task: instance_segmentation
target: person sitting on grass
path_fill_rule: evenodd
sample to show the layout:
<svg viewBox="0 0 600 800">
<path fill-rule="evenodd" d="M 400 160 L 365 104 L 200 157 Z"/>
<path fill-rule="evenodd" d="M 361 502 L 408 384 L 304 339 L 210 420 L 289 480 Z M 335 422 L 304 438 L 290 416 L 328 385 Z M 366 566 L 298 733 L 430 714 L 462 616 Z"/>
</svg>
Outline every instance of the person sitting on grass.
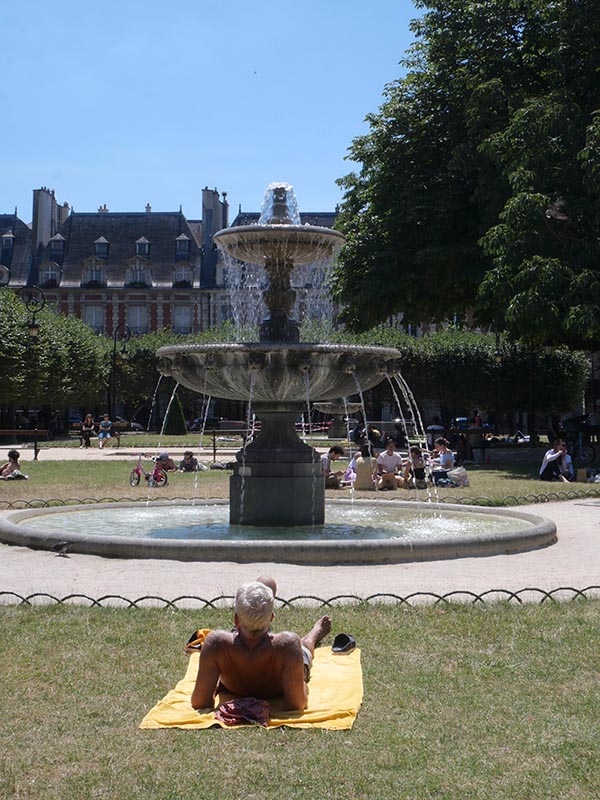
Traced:
<svg viewBox="0 0 600 800">
<path fill-rule="evenodd" d="M 180 462 L 178 467 L 178 471 L 183 472 L 194 472 L 199 470 L 199 466 L 198 461 L 193 455 L 192 451 L 184 451 L 183 458 Z"/>
<path fill-rule="evenodd" d="M 292 632 L 272 633 L 269 628 L 273 619 L 274 596 L 270 587 L 259 581 L 243 584 L 237 591 L 235 598 L 234 631 L 217 630 L 209 633 L 202 644 L 196 681 L 190 702 L 194 709 L 214 709 L 216 693 L 225 692 L 240 698 L 252 697 L 266 700 L 282 697 L 285 710 L 304 710 L 309 700 L 307 681 L 316 645 L 331 631 L 331 622 L 328 616 L 321 617 L 305 637 Z"/>
<path fill-rule="evenodd" d="M 336 461 L 344 455 L 344 449 L 339 445 L 334 445 L 329 449 L 328 453 L 321 456 L 321 470 L 325 480 L 325 487 L 329 489 L 336 489 L 340 488 L 340 483 L 345 471 L 341 470 L 336 471 L 332 470 L 331 462 Z"/>
<path fill-rule="evenodd" d="M 379 454 L 377 458 L 378 474 L 380 477 L 378 486 L 382 490 L 396 490 L 398 487 L 398 475 L 402 467 L 403 463 L 401 455 L 395 451 L 395 445 L 394 440 L 390 438 L 386 443 L 386 450 Z"/>
<path fill-rule="evenodd" d="M 575 471 L 571 455 L 569 454 L 565 443 L 563 441 L 562 448 L 563 454 L 562 459 L 559 460 L 559 468 L 561 475 L 567 479 L 567 481 L 572 482 L 576 479 Z"/>
<path fill-rule="evenodd" d="M 422 451 L 419 446 L 414 445 L 409 448 L 409 458 L 404 468 L 403 478 L 405 486 L 410 489 L 414 488 L 421 489 L 427 488 L 426 470 L 426 466 Z"/>
<path fill-rule="evenodd" d="M 20 452 L 14 449 L 8 451 L 7 455 L 9 460 L 0 466 L 0 479 L 8 479 L 16 473 L 20 473 Z"/>
<path fill-rule="evenodd" d="M 355 461 L 355 468 L 356 478 L 354 484 L 355 491 L 371 491 L 377 489 L 377 461 L 372 455 L 372 446 L 369 444 L 363 444 L 360 449 L 360 454 Z"/>
<path fill-rule="evenodd" d="M 163 469 L 166 472 L 172 471 L 176 471 L 177 468 L 174 461 L 167 452 L 161 452 L 158 456 L 156 460 L 156 467 Z"/>
<path fill-rule="evenodd" d="M 432 458 L 432 471 L 431 476 L 436 486 L 440 480 L 447 480 L 449 471 L 454 468 L 455 460 L 454 454 L 449 448 L 449 441 L 442 437 L 440 437 L 435 440 L 434 450 L 431 454 Z"/>
<path fill-rule="evenodd" d="M 543 481 L 549 481 L 568 482 L 568 479 L 561 473 L 561 462 L 564 456 L 567 452 L 565 442 L 560 439 L 556 439 L 553 443 L 553 447 L 544 454 L 543 460 L 539 470 L 539 478 Z"/>
</svg>

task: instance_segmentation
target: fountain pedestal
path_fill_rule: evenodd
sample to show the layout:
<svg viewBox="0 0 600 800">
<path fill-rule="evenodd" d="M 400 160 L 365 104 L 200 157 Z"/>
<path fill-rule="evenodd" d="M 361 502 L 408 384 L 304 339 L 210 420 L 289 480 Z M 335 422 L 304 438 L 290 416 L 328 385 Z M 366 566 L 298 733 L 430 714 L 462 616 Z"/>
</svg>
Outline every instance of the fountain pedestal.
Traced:
<svg viewBox="0 0 600 800">
<path fill-rule="evenodd" d="M 321 476 L 320 458 L 314 450 L 299 439 L 295 429 L 295 421 L 302 414 L 303 404 L 256 403 L 252 408 L 262 425 L 253 442 L 236 455 L 237 462 L 230 480 L 230 520 L 232 524 L 282 526 L 294 526 L 322 524 L 324 520 L 324 482 Z"/>
</svg>

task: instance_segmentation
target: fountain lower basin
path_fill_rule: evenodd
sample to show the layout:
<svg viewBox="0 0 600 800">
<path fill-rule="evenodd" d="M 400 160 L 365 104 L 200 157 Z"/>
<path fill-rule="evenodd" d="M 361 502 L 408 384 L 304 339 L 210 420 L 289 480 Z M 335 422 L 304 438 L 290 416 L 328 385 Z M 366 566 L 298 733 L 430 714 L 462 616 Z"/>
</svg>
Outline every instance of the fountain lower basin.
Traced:
<svg viewBox="0 0 600 800">
<path fill-rule="evenodd" d="M 136 503 L 121 503 L 63 509 L 39 509 L 14 512 L 0 519 L 0 541 L 38 549 L 48 549 L 60 542 L 69 542 L 69 552 L 129 558 L 152 558 L 191 561 L 271 562 L 306 564 L 346 564 L 397 563 L 513 553 L 540 548 L 556 542 L 556 527 L 552 521 L 526 512 L 413 502 L 400 505 L 396 501 L 340 500 L 328 503 L 325 526 L 303 526 L 284 530 L 227 524 L 227 501 L 154 502 L 146 507 Z M 107 533 L 99 533 L 98 514 L 105 517 L 101 526 Z M 147 531 L 145 536 L 134 535 L 140 529 Z M 160 521 L 159 516 L 165 516 L 167 527 Z"/>
<path fill-rule="evenodd" d="M 166 345 L 157 351 L 159 369 L 162 374 L 171 376 L 179 383 L 201 394 L 236 400 L 285 404 L 294 403 L 306 406 L 308 391 L 312 402 L 357 393 L 357 384 L 364 391 L 380 383 L 386 374 L 392 374 L 399 369 L 399 352 L 392 348 L 332 344 L 232 343 L 228 344 L 212 344 Z"/>
</svg>

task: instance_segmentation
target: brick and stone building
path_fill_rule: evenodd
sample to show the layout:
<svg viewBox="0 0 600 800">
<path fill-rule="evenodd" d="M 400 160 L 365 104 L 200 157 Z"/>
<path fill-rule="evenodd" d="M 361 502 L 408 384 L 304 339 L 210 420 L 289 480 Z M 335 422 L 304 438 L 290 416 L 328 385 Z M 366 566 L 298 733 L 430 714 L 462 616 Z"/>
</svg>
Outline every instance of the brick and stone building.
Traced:
<svg viewBox="0 0 600 800">
<path fill-rule="evenodd" d="M 228 285 L 226 269 L 213 242 L 214 233 L 229 225 L 227 194 L 207 187 L 202 191 L 202 219 L 187 219 L 182 210 L 169 212 L 155 211 L 149 205 L 141 212 L 112 212 L 104 205 L 91 214 L 73 211 L 67 203 L 58 204 L 53 190 L 43 187 L 34 191 L 32 222 L 29 226 L 16 214 L 0 214 L 0 286 L 6 285 L 15 290 L 34 283 L 43 289 L 48 304 L 54 306 L 62 313 L 78 317 L 100 334 L 111 335 L 118 325 L 128 324 L 134 334 L 169 328 L 178 333 L 192 333 L 206 330 L 230 318 L 232 314 L 232 288 Z M 316 297 L 322 293 L 323 274 L 317 264 L 312 271 L 299 277 L 296 312 L 301 320 L 308 314 L 312 295 Z M 318 212 L 300 215 L 304 224 L 333 226 L 337 213 Z M 243 225 L 258 221 L 259 212 L 242 212 L 241 207 L 233 225 Z M 253 304 L 253 294 L 245 294 L 244 303 Z M 315 299 L 313 311 L 318 315 L 319 307 Z"/>
</svg>

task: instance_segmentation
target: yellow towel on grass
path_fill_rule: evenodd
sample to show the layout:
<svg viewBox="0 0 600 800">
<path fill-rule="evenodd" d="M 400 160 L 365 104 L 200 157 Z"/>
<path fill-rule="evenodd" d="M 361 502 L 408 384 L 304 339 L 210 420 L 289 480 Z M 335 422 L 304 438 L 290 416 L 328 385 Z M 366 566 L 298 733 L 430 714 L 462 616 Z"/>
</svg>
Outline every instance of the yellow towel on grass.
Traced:
<svg viewBox="0 0 600 800">
<path fill-rule="evenodd" d="M 346 730 L 352 727 L 362 701 L 363 690 L 359 648 L 345 654 L 334 655 L 329 648 L 316 648 L 309 686 L 309 707 L 301 713 L 278 710 L 278 700 L 271 701 L 272 714 L 267 727 L 290 726 L 302 728 L 315 727 L 336 730 Z M 198 670 L 199 653 L 193 653 L 190 658 L 185 677 L 161 700 L 150 710 L 140 724 L 141 729 L 152 729 L 174 727 L 194 729 L 202 729 L 217 725 L 229 728 L 215 719 L 214 712 L 201 713 L 193 709 L 190 701 Z"/>
</svg>

